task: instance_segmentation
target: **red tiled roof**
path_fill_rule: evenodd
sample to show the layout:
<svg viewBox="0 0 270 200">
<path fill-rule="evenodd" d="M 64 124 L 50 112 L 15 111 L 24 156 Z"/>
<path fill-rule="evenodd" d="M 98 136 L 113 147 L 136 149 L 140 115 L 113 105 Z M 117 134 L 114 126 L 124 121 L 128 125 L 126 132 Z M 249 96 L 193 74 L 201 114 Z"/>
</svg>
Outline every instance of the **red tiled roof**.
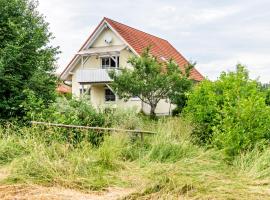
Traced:
<svg viewBox="0 0 270 200">
<path fill-rule="evenodd" d="M 70 93 L 71 93 L 71 87 L 63 84 L 62 84 L 58 85 L 58 87 L 56 89 L 57 92 L 61 94 Z"/>
<path fill-rule="evenodd" d="M 149 46 L 151 46 L 151 54 L 156 57 L 160 59 L 162 57 L 163 57 L 167 60 L 172 59 L 179 65 L 182 70 L 183 66 L 187 64 L 188 62 L 168 41 L 163 39 L 144 32 L 123 24 L 115 21 L 111 19 L 104 17 L 103 19 L 95 30 L 80 49 L 81 50 L 87 43 L 91 38 L 95 32 L 101 25 L 105 20 L 115 31 L 117 31 L 122 38 L 140 55 L 145 48 Z M 205 78 L 195 69 L 194 68 L 191 72 L 191 78 L 197 81 L 201 81 Z M 76 58 L 74 57 L 70 63 Z"/>
<path fill-rule="evenodd" d="M 138 54 L 141 54 L 144 49 L 148 46 L 151 46 L 151 54 L 156 57 L 160 59 L 162 57 L 163 57 L 167 60 L 171 59 L 171 58 L 181 67 L 182 67 L 189 62 L 171 45 L 168 41 L 163 39 L 144 32 L 136 29 L 115 21 L 108 18 L 104 18 L 123 38 Z M 200 81 L 204 79 L 204 77 L 195 69 L 194 68 L 191 72 L 191 78 L 195 80 Z"/>
</svg>

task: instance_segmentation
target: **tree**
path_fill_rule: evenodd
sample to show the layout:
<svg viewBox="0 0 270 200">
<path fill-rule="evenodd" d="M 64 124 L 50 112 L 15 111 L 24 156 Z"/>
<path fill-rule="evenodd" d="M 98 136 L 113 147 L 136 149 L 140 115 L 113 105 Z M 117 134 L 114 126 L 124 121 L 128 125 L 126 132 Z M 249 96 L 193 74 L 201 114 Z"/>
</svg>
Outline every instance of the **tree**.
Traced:
<svg viewBox="0 0 270 200">
<path fill-rule="evenodd" d="M 25 111 L 22 103 L 27 99 L 27 94 L 31 91 L 37 98 L 42 100 L 46 106 L 48 104 L 55 98 L 55 90 L 57 79 L 53 73 L 55 70 L 55 62 L 58 49 L 49 45 L 52 35 L 48 30 L 48 24 L 44 21 L 43 16 L 39 14 L 36 8 L 38 4 L 36 1 L 22 0 L 0 0 L 0 87 L 0 118 L 5 118 L 20 117 L 25 115 Z"/>
<path fill-rule="evenodd" d="M 157 105 L 161 99 L 166 99 L 170 97 L 176 97 L 180 93 L 186 92 L 185 91 L 184 87 L 181 87 L 182 83 L 188 80 L 187 76 L 190 74 L 182 72 L 177 64 L 172 60 L 165 63 L 159 62 L 158 59 L 150 54 L 150 49 L 149 47 L 145 49 L 140 57 L 135 56 L 129 59 L 128 63 L 132 64 L 132 69 L 127 67 L 119 73 L 116 71 L 111 71 L 109 74 L 113 80 L 112 87 L 118 96 L 126 100 L 131 97 L 136 96 L 141 99 L 141 101 L 149 105 L 150 105 L 150 116 L 155 117 L 156 113 L 155 112 Z"/>
<path fill-rule="evenodd" d="M 270 106 L 270 83 L 265 84 L 259 83 L 260 86 L 262 91 L 265 92 L 266 97 L 266 101 L 265 101 L 268 106 Z"/>
<path fill-rule="evenodd" d="M 185 73 L 182 74 L 181 78 L 177 77 L 174 77 L 177 79 L 173 81 L 172 87 L 168 95 L 169 98 L 171 102 L 177 106 L 173 111 L 172 115 L 176 115 L 180 114 L 186 105 L 187 99 L 187 92 L 191 90 L 193 85 L 194 81 L 190 79 L 190 72 L 194 67 L 197 64 L 191 62 L 184 66 L 185 68 Z"/>
<path fill-rule="evenodd" d="M 227 156 L 232 157 L 237 155 L 242 152 L 251 150 L 258 144 L 269 144 L 270 138 L 270 107 L 266 105 L 266 96 L 257 81 L 250 79 L 249 74 L 245 67 L 239 64 L 235 72 L 222 73 L 216 81 L 205 80 L 194 88 L 188 97 L 187 105 L 184 110 L 184 113 L 191 116 L 192 121 L 196 124 L 194 134 L 201 144 L 209 144 L 223 150 Z"/>
</svg>

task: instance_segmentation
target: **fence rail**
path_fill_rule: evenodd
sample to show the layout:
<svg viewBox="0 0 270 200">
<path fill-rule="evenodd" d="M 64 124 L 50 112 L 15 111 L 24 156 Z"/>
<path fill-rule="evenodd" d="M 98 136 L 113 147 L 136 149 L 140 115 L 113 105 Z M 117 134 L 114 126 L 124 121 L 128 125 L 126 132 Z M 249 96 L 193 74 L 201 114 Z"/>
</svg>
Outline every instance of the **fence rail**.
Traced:
<svg viewBox="0 0 270 200">
<path fill-rule="evenodd" d="M 140 130 L 136 129 L 132 130 L 128 129 L 110 128 L 100 127 L 93 127 L 87 126 L 73 125 L 61 124 L 46 122 L 31 121 L 31 124 L 34 125 L 38 125 L 51 126 L 65 128 L 73 128 L 84 129 L 100 131 L 120 132 L 126 132 L 131 133 L 140 134 L 142 140 L 144 139 L 143 135 L 146 134 L 156 134 L 156 132 Z"/>
</svg>

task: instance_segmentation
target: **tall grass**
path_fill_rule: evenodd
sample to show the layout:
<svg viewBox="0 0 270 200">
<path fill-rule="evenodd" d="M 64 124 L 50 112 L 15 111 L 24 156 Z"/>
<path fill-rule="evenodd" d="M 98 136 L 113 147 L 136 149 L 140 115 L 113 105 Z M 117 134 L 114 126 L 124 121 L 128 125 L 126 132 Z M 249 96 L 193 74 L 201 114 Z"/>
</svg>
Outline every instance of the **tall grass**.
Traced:
<svg viewBox="0 0 270 200">
<path fill-rule="evenodd" d="M 234 161 L 234 165 L 240 168 L 242 172 L 243 172 L 249 175 L 248 176 L 259 179 L 269 179 L 270 173 L 270 148 L 268 147 L 267 149 L 267 147 L 262 150 L 260 148 L 256 148 L 250 152 L 241 155 L 237 157 Z M 269 184 L 270 184 L 270 180 L 269 180 Z"/>
<path fill-rule="evenodd" d="M 222 152 L 212 149 L 208 150 L 194 144 L 191 137 L 192 127 L 189 122 L 179 118 L 161 118 L 156 121 L 148 121 L 129 112 L 122 119 L 119 113 L 120 120 L 112 121 L 112 126 L 119 127 L 139 128 L 157 132 L 157 135 L 145 136 L 144 143 L 136 136 L 125 133 L 116 133 L 110 134 L 106 133 L 102 143 L 98 147 L 88 142 L 87 137 L 83 137 L 75 143 L 72 131 L 68 132 L 64 131 L 65 137 L 63 137 L 63 129 L 35 127 L 6 127 L 0 129 L 0 165 L 10 168 L 10 176 L 1 183 L 22 183 L 41 184 L 51 186 L 56 185 L 83 190 L 98 190 L 113 186 L 130 187 L 136 188 L 136 192 L 125 198 L 128 199 L 175 199 L 179 198 L 210 199 L 254 199 L 267 197 L 266 189 L 269 185 L 260 186 L 257 190 L 250 188 L 257 180 L 269 180 L 269 148 L 262 151 L 252 152 L 241 156 L 231 164 L 226 163 Z M 84 131 L 84 135 L 89 134 Z"/>
</svg>

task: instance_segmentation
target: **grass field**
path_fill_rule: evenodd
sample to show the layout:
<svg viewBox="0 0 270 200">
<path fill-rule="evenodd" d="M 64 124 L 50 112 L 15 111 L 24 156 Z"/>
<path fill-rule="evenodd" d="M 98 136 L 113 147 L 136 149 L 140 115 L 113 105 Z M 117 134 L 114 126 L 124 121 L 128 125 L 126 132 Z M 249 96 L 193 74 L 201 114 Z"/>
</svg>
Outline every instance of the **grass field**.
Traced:
<svg viewBox="0 0 270 200">
<path fill-rule="evenodd" d="M 158 132 L 155 136 L 147 136 L 143 142 L 134 136 L 122 133 L 107 134 L 100 146 L 93 146 L 87 141 L 87 137 L 83 138 L 78 141 L 74 139 L 74 131 L 45 127 L 19 127 L 12 125 L 0 129 L 0 174 L 1 186 L 20 185 L 27 187 L 31 185 L 36 187 L 63 188 L 72 189 L 84 193 L 90 193 L 94 191 L 103 191 L 109 188 L 121 188 L 130 191 L 118 197 L 124 199 L 270 199 L 270 148 L 260 152 L 256 150 L 237 157 L 232 161 L 227 161 L 224 157 L 222 152 L 214 149 L 198 146 L 192 142 L 191 132 L 193 127 L 186 121 L 180 118 L 164 118 L 157 121 L 150 121 L 142 119 L 135 119 L 142 129 Z M 127 119 L 124 123 L 116 126 L 124 128 L 130 126 L 135 120 Z"/>
</svg>

